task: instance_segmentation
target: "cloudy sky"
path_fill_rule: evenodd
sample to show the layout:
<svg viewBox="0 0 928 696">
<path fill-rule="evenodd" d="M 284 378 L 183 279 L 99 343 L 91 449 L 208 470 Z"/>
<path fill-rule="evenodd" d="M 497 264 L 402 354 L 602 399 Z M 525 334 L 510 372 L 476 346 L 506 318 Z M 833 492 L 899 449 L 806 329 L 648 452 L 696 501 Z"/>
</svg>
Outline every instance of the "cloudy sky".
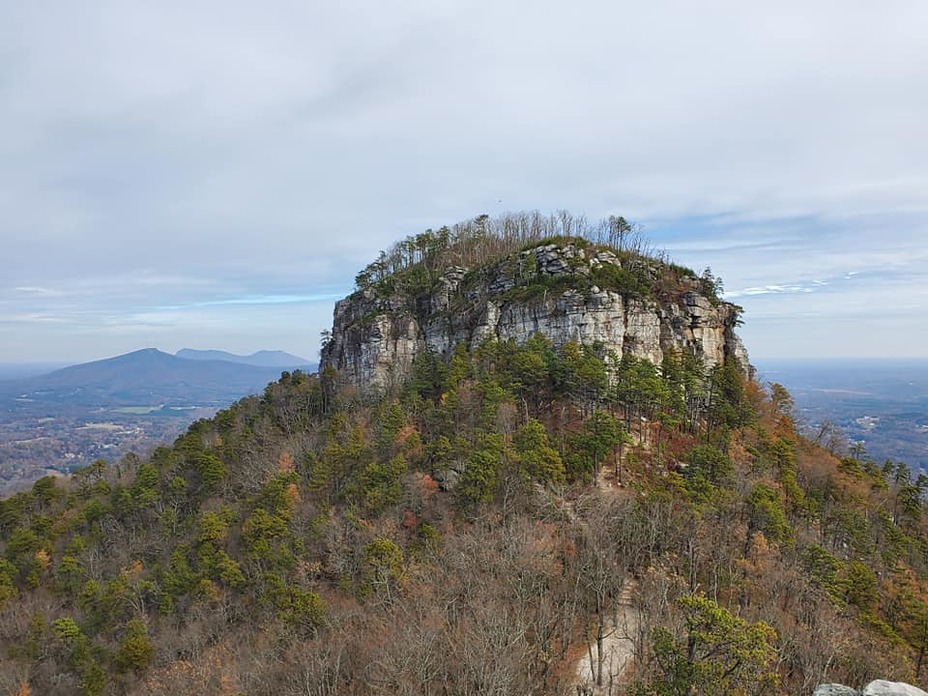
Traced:
<svg viewBox="0 0 928 696">
<path fill-rule="evenodd" d="M 434 0 L 390 2 L 100 0 L 0 2 L 0 361 L 84 361 L 142 348 L 282 349 L 315 359 L 320 331 L 330 324 L 333 301 L 350 290 L 355 272 L 399 237 L 488 212 L 567 209 L 594 219 L 616 212 L 640 223 L 655 246 L 667 249 L 676 261 L 723 276 L 727 296 L 746 308 L 743 336 L 753 357 L 816 356 L 928 356 L 928 4 L 924 0 L 755 2 Z"/>
</svg>

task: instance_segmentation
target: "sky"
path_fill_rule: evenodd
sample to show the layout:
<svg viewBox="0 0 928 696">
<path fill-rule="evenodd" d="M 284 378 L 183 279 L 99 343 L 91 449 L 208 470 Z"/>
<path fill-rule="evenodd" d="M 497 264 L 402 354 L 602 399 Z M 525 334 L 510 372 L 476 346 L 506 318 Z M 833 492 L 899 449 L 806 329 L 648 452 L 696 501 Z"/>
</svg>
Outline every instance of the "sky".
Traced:
<svg viewBox="0 0 928 696">
<path fill-rule="evenodd" d="M 924 0 L 751 2 L 435 0 L 390 2 L 101 0 L 0 2 L 0 362 L 82 362 L 140 349 L 216 348 L 241 353 L 278 348 L 315 360 L 321 331 L 330 327 L 334 301 L 351 291 L 355 273 L 398 238 L 486 213 L 565 209 L 592 219 L 618 214 L 638 223 L 652 244 L 683 264 L 722 276 L 727 298 L 745 307 L 742 335 L 752 357 L 928 357 L 928 4 Z"/>
</svg>

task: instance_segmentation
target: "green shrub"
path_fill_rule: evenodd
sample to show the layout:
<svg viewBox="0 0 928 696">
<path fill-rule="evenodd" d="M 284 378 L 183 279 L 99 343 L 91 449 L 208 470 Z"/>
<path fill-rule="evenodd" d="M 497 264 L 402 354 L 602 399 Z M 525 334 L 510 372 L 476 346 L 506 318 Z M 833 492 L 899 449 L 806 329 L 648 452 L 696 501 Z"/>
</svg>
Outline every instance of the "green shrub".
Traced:
<svg viewBox="0 0 928 696">
<path fill-rule="evenodd" d="M 154 656 L 154 647 L 149 638 L 144 624 L 138 620 L 132 620 L 127 625 L 125 633 L 114 657 L 114 662 L 119 672 L 126 672 L 130 671 L 139 672 L 144 671 L 151 663 Z"/>
</svg>

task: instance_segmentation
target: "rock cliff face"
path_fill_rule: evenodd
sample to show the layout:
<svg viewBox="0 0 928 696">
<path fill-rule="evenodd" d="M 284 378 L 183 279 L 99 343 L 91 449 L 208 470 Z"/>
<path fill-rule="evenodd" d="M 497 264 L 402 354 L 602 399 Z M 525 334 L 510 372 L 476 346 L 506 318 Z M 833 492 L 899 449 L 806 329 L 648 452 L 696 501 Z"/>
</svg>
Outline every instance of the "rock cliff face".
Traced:
<svg viewBox="0 0 928 696">
<path fill-rule="evenodd" d="M 417 353 L 428 350 L 448 355 L 459 342 L 473 347 L 486 339 L 523 341 L 540 332 L 558 347 L 572 340 L 621 357 L 626 353 L 659 364 L 668 351 L 694 354 L 710 368 L 731 354 L 748 366 L 747 354 L 735 331 L 739 308 L 714 298 L 701 278 L 676 272 L 671 287 L 667 287 L 668 266 L 640 256 L 621 260 L 615 253 L 576 242 L 541 245 L 476 270 L 452 265 L 432 280 L 426 292 L 406 292 L 399 283 L 369 285 L 336 304 L 331 342 L 323 350 L 322 365 L 335 367 L 344 378 L 361 388 L 387 388 L 408 376 Z"/>
</svg>

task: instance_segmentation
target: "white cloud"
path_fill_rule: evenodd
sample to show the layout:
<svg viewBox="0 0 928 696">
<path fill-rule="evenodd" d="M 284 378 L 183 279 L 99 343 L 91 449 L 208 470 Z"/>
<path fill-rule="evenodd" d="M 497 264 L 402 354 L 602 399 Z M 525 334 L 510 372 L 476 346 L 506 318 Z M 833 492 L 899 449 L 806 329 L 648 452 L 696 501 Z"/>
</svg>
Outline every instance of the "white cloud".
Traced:
<svg viewBox="0 0 928 696">
<path fill-rule="evenodd" d="M 769 285 L 762 287 L 753 287 L 735 291 L 729 291 L 725 292 L 725 299 L 729 301 L 735 300 L 742 297 L 748 296 L 748 297 L 761 295 L 776 294 L 805 293 L 815 292 L 813 287 L 798 285 Z"/>
<path fill-rule="evenodd" d="M 657 243 L 694 268 L 712 266 L 749 313 L 788 327 L 791 313 L 877 315 L 882 305 L 911 307 L 928 258 L 927 140 L 928 48 L 922 37 L 928 6 L 916 0 L 757 4 L 721 0 L 700 4 L 670 0 L 649 3 L 462 1 L 321 4 L 280 1 L 257 5 L 239 0 L 149 3 L 93 0 L 12 4 L 0 29 L 0 232 L 6 260 L 0 310 L 8 322 L 17 301 L 29 303 L 20 313 L 72 318 L 92 331 L 97 316 L 138 325 L 137 341 L 159 307 L 197 307 L 199 320 L 229 349 L 277 347 L 297 349 L 327 322 L 315 299 L 309 315 L 302 299 L 334 296 L 378 250 L 406 234 L 489 211 L 566 208 L 595 217 L 616 212 L 641 221 Z M 37 333 L 20 323 L 22 335 L 0 348 L 4 361 L 58 349 L 55 359 L 94 357 L 94 342 L 66 333 Z M 251 304 L 282 324 L 258 337 L 233 316 Z M 835 329 L 816 345 L 819 353 L 840 349 Z M 837 282 L 857 272 L 871 290 Z M 195 328 L 176 317 L 178 340 Z M 17 291 L 13 288 L 43 288 L 59 295 Z M 127 339 L 113 348 L 141 347 Z"/>
</svg>

